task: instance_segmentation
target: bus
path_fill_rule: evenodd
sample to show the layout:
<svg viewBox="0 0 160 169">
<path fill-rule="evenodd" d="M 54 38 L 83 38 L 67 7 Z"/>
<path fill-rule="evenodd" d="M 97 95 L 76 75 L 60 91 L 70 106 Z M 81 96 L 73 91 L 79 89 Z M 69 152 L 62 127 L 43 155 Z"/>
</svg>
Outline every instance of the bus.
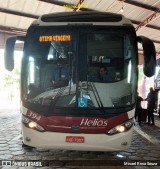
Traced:
<svg viewBox="0 0 160 169">
<path fill-rule="evenodd" d="M 5 49 L 5 68 L 11 72 L 14 68 L 14 48 L 17 40 L 24 42 L 20 81 L 21 99 L 22 127 L 23 145 L 34 147 L 89 151 L 116 151 L 128 149 L 131 143 L 134 123 L 135 108 L 137 93 L 138 69 L 138 42 L 142 44 L 144 55 L 144 74 L 149 77 L 154 76 L 156 61 L 154 43 L 149 39 L 143 36 L 137 36 L 134 28 L 131 22 L 122 15 L 104 12 L 86 11 L 82 12 L 64 12 L 42 15 L 30 25 L 25 36 L 18 36 L 10 37 L 6 40 Z M 102 70 L 104 75 L 110 80 L 103 81 L 99 78 Z M 59 68 L 66 70 L 60 73 Z"/>
</svg>

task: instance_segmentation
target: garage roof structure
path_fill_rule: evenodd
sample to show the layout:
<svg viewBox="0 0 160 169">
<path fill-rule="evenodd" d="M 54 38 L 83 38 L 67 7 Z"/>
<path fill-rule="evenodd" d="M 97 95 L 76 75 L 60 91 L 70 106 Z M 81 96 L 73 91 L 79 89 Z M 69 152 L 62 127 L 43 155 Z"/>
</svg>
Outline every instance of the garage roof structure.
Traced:
<svg viewBox="0 0 160 169">
<path fill-rule="evenodd" d="M 31 23 L 41 15 L 51 13 L 60 12 L 75 11 L 88 10 L 86 11 L 93 10 L 107 12 L 117 13 L 122 14 L 126 17 L 130 19 L 134 25 L 137 35 L 143 35 L 150 38 L 154 42 L 156 50 L 158 56 L 160 53 L 160 0 L 140 0 L 142 1 L 136 0 L 0 0 L 0 30 L 1 36 L 6 36 L 7 34 L 18 35 L 24 35 L 27 29 Z M 139 45 L 139 53 L 142 53 L 141 48 Z"/>
</svg>

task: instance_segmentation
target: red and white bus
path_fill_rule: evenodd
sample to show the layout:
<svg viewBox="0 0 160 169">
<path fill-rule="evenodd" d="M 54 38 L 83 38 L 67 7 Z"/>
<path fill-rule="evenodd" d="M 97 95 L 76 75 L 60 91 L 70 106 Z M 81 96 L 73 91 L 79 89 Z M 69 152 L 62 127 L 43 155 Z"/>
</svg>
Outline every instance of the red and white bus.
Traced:
<svg viewBox="0 0 160 169">
<path fill-rule="evenodd" d="M 24 41 L 23 56 L 21 70 L 21 104 L 23 144 L 33 147 L 51 148 L 75 150 L 98 151 L 114 151 L 127 149 L 130 145 L 132 138 L 136 99 L 137 95 L 138 66 L 138 51 L 137 42 L 142 43 L 144 54 L 144 74 L 149 77 L 154 76 L 155 66 L 155 50 L 153 42 L 145 37 L 137 37 L 135 30 L 131 22 L 122 15 L 99 12 L 84 12 L 79 12 L 57 13 L 44 15 L 30 25 L 25 36 L 11 37 L 7 39 L 5 49 L 5 65 L 7 70 L 11 71 L 14 67 L 14 62 L 13 53 L 16 40 L 20 40 Z M 70 71 L 68 75 L 60 75 L 58 85 L 53 85 L 53 75 L 57 69 L 57 63 L 60 58 L 63 59 L 63 66 Z M 106 81 L 101 81 L 99 77 L 99 71 L 102 67 L 106 74 L 110 80 Z"/>
</svg>

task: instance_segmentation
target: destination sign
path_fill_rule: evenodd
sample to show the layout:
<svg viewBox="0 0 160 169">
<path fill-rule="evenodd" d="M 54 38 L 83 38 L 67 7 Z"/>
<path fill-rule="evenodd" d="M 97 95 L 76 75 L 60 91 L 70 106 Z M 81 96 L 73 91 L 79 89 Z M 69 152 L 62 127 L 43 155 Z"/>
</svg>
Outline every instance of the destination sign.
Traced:
<svg viewBox="0 0 160 169">
<path fill-rule="evenodd" d="M 54 42 L 52 41 L 58 42 L 62 42 L 71 41 L 71 36 L 69 35 L 54 35 L 52 36 L 40 36 L 39 39 L 40 42 Z"/>
</svg>

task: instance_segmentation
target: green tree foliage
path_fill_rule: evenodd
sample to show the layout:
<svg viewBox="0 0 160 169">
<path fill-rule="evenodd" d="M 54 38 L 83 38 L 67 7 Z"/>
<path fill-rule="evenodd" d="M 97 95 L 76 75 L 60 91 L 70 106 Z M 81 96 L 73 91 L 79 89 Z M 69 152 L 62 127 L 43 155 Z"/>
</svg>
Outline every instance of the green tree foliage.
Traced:
<svg viewBox="0 0 160 169">
<path fill-rule="evenodd" d="M 6 88 L 10 88 L 19 89 L 20 74 L 20 72 L 19 68 L 15 68 L 12 72 L 6 72 L 4 78 L 4 87 Z"/>
<path fill-rule="evenodd" d="M 138 80 L 139 82 L 143 80 L 144 80 L 145 75 L 144 75 L 143 71 L 143 67 L 139 67 L 138 70 Z"/>
</svg>

